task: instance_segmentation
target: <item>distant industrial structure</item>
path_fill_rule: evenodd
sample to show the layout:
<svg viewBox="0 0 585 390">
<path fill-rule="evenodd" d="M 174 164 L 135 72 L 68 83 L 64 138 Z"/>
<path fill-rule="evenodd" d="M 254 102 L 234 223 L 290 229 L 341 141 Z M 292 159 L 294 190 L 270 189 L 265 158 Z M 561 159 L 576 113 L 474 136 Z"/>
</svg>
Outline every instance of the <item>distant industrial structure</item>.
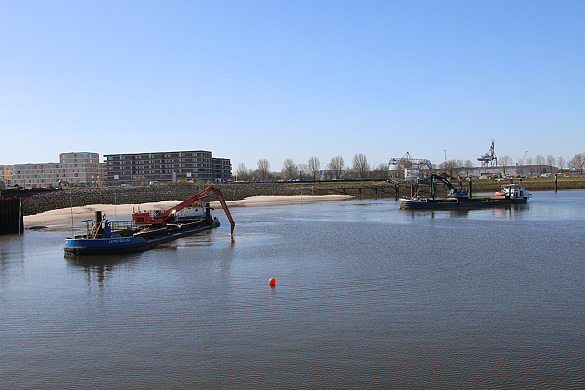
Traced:
<svg viewBox="0 0 585 390">
<path fill-rule="evenodd" d="M 527 154 L 527 150 L 517 164 L 512 164 L 498 165 L 498 159 L 495 152 L 495 140 L 491 140 L 491 144 L 488 152 L 476 159 L 480 162 L 480 166 L 465 166 L 447 165 L 443 166 L 439 165 L 440 170 L 427 159 L 413 158 L 408 152 L 403 156 L 399 158 L 390 158 L 387 166 L 390 171 L 397 171 L 396 177 L 400 177 L 409 180 L 414 180 L 426 177 L 430 173 L 444 174 L 453 177 L 458 176 L 491 177 L 496 178 L 518 176 L 555 174 L 560 170 L 555 166 L 541 164 L 535 164 L 523 165 Z M 448 163 L 445 152 L 445 162 Z"/>
<path fill-rule="evenodd" d="M 111 154 L 105 155 L 107 170 L 107 183 L 112 185 L 133 184 L 140 180 L 150 182 L 168 182 L 201 180 L 206 181 L 228 181 L 232 179 L 230 159 L 212 157 L 212 152 L 203 150 L 156 152 L 129 154 Z"/>
<path fill-rule="evenodd" d="M 417 180 L 420 176 L 420 170 L 425 167 L 431 169 L 432 165 L 431 161 L 427 159 L 412 158 L 408 151 L 404 156 L 400 158 L 391 158 L 388 163 L 388 169 L 392 171 L 396 170 L 400 167 L 404 168 L 404 178 L 408 180 Z"/>
<path fill-rule="evenodd" d="M 495 140 L 491 140 L 491 146 L 487 153 L 476 159 L 481 162 L 481 167 L 496 166 L 497 166 L 497 158 L 495 154 Z"/>
</svg>

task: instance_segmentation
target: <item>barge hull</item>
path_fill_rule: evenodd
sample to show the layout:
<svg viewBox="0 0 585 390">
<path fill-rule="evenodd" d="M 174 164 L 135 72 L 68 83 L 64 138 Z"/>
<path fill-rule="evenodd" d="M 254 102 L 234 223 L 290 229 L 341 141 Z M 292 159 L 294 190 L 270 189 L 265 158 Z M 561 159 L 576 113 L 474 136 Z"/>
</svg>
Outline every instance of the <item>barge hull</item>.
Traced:
<svg viewBox="0 0 585 390">
<path fill-rule="evenodd" d="M 126 254 L 144 251 L 155 247 L 158 245 L 165 243 L 219 226 L 219 221 L 213 223 L 180 230 L 172 231 L 165 235 L 147 239 L 140 237 L 107 238 L 103 239 L 67 239 L 64 249 L 66 256 L 82 256 Z M 128 240 L 127 243 L 123 240 Z"/>
<path fill-rule="evenodd" d="M 426 210 L 430 209 L 434 210 L 464 208 L 470 209 L 479 208 L 484 208 L 522 204 L 526 204 L 528 199 L 506 199 L 478 198 L 472 199 L 457 199 L 419 200 L 403 199 L 399 200 L 399 209 L 406 210 Z"/>
</svg>

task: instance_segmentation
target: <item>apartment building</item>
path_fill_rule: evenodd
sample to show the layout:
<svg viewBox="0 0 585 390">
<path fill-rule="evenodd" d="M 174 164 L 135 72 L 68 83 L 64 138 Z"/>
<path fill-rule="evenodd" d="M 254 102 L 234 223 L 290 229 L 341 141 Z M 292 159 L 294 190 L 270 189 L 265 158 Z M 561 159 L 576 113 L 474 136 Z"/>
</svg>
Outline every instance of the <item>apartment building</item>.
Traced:
<svg viewBox="0 0 585 390">
<path fill-rule="evenodd" d="M 69 152 L 59 154 L 59 163 L 39 163 L 17 164 L 13 166 L 13 183 L 27 188 L 51 188 L 58 187 L 60 182 L 66 182 L 76 186 L 93 186 L 102 184 L 104 178 L 99 175 L 99 154 L 90 152 Z"/>
<path fill-rule="evenodd" d="M 232 180 L 232 168 L 230 159 L 220 158 L 212 158 L 212 174 L 215 180 L 220 182 Z"/>
<path fill-rule="evenodd" d="M 229 159 L 213 158 L 211 151 L 197 150 L 187 151 L 157 152 L 130 154 L 114 154 L 104 155 L 107 167 L 107 183 L 112 185 L 131 184 L 143 181 L 169 182 L 198 180 L 209 181 L 224 181 L 231 180 L 231 163 Z"/>
<path fill-rule="evenodd" d="M 0 165 L 0 182 L 3 182 L 5 186 L 9 186 L 13 185 L 13 166 L 9 165 Z"/>
</svg>

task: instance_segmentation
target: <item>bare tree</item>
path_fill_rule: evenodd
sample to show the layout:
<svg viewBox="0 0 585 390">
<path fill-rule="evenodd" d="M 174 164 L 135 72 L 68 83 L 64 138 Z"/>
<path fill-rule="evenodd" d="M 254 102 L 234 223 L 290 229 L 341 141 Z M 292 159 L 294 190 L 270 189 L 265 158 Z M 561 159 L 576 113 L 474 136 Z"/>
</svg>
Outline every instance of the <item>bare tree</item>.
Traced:
<svg viewBox="0 0 585 390">
<path fill-rule="evenodd" d="M 455 175 L 453 174 L 457 172 L 457 161 L 455 160 L 450 160 L 440 163 L 439 165 L 439 170 L 443 171 L 443 173 L 446 173 L 449 177 L 453 177 Z"/>
<path fill-rule="evenodd" d="M 308 165 L 306 164 L 299 164 L 297 165 L 298 171 L 298 177 L 300 180 L 304 180 L 304 178 L 312 176 L 311 175 Z"/>
<path fill-rule="evenodd" d="M 569 161 L 569 167 L 575 169 L 579 171 L 581 174 L 585 165 L 585 153 L 577 153 L 579 154 L 575 154 L 573 158 Z"/>
<path fill-rule="evenodd" d="M 309 159 L 308 164 L 308 170 L 309 172 L 312 176 L 313 181 L 316 181 L 317 176 L 320 169 L 320 160 L 315 156 L 314 156 Z"/>
<path fill-rule="evenodd" d="M 500 164 L 503 166 L 503 170 L 504 176 L 506 173 L 506 167 L 510 165 L 512 163 L 512 159 L 509 155 L 505 155 L 499 158 L 499 160 Z"/>
<path fill-rule="evenodd" d="M 361 154 L 356 154 L 353 159 L 352 166 L 353 169 L 361 180 L 363 180 L 367 175 L 370 169 L 370 166 L 365 155 L 360 153 Z"/>
<path fill-rule="evenodd" d="M 533 158 L 530 156 L 528 156 L 525 161 L 526 161 L 525 164 L 529 166 L 529 170 L 531 175 L 532 175 L 533 169 Z"/>
<path fill-rule="evenodd" d="M 342 156 L 336 156 L 334 157 L 333 157 L 328 165 L 328 169 L 331 171 L 334 178 L 339 180 L 341 177 L 344 171 L 344 160 Z"/>
<path fill-rule="evenodd" d="M 266 159 L 259 159 L 257 163 L 257 170 L 259 178 L 259 179 L 264 180 L 268 179 L 270 175 L 270 164 L 268 160 Z"/>
<path fill-rule="evenodd" d="M 465 166 L 467 176 L 469 176 L 469 170 L 474 168 L 474 163 L 470 160 L 465 160 L 464 164 L 464 168 Z"/>
<path fill-rule="evenodd" d="M 553 171 L 553 166 L 555 163 L 555 157 L 549 154 L 546 158 L 547 164 L 548 164 L 550 168 L 550 172 L 552 175 Z"/>
<path fill-rule="evenodd" d="M 293 180 L 297 178 L 298 176 L 298 168 L 297 166 L 292 159 L 289 158 L 284 161 L 282 171 L 283 179 L 286 180 Z"/>
<path fill-rule="evenodd" d="M 431 173 L 432 173 L 433 168 L 431 165 L 427 164 L 421 164 L 423 165 L 419 165 L 419 178 L 421 179 L 425 179 L 429 178 Z"/>
<path fill-rule="evenodd" d="M 393 169 L 390 170 L 390 174 L 392 177 L 396 179 L 405 177 L 405 170 L 404 166 L 399 163 L 400 164 L 395 165 Z"/>
<path fill-rule="evenodd" d="M 545 173 L 543 172 L 547 169 L 543 166 L 545 166 L 545 158 L 541 155 L 537 155 L 534 161 L 537 167 L 537 173 Z"/>
<path fill-rule="evenodd" d="M 372 175 L 374 179 L 384 180 L 388 180 L 390 176 L 390 172 L 386 163 L 380 163 L 377 168 L 376 168 L 372 171 Z"/>
<path fill-rule="evenodd" d="M 250 169 L 249 171 L 244 163 L 239 163 L 235 173 L 236 175 L 236 180 L 250 180 L 252 176 L 252 173 Z"/>
<path fill-rule="evenodd" d="M 565 168 L 566 164 L 566 160 L 562 156 L 558 156 L 560 157 L 557 157 L 557 164 L 561 170 Z"/>
</svg>

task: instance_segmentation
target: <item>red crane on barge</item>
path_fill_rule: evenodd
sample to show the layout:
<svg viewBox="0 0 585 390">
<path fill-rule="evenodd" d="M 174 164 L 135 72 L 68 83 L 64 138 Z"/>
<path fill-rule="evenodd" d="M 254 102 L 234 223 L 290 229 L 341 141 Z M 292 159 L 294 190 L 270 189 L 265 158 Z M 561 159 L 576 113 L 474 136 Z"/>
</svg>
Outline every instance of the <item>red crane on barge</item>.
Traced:
<svg viewBox="0 0 585 390">
<path fill-rule="evenodd" d="M 113 222 L 103 220 L 101 211 L 97 211 L 95 220 L 90 228 L 87 223 L 87 233 L 66 239 L 64 250 L 66 255 L 100 255 L 119 254 L 142 251 L 152 248 L 160 244 L 219 226 L 220 224 L 216 217 L 212 219 L 209 204 L 205 209 L 205 215 L 177 217 L 178 212 L 192 205 L 197 201 L 214 193 L 218 198 L 231 225 L 231 233 L 232 237 L 235 223 L 220 190 L 214 186 L 210 186 L 173 207 L 168 209 L 161 213 L 153 215 L 148 212 L 133 212 L 132 217 L 132 224 L 128 221 L 120 226 Z"/>
<path fill-rule="evenodd" d="M 231 234 L 233 235 L 235 224 L 221 191 L 216 187 L 210 186 L 173 207 L 168 209 L 161 213 L 153 216 L 146 212 L 136 212 L 132 214 L 132 219 L 135 224 L 140 225 L 146 225 L 150 224 L 157 227 L 164 225 L 170 218 L 178 212 L 192 205 L 197 201 L 214 193 L 217 197 L 231 225 Z"/>
</svg>

